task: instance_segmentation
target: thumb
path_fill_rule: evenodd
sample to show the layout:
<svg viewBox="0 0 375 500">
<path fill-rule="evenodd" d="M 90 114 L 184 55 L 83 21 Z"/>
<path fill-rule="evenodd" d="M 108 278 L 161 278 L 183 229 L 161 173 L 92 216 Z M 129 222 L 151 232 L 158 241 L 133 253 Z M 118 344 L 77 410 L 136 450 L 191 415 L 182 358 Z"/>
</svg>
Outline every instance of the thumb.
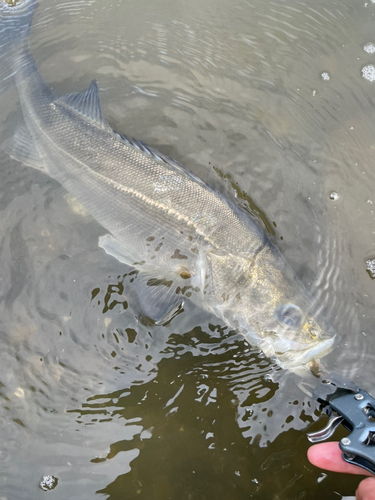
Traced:
<svg viewBox="0 0 375 500">
<path fill-rule="evenodd" d="M 369 477 L 360 482 L 356 492 L 355 491 L 355 496 L 356 500 L 375 500 L 375 478 L 371 477 Z"/>
<path fill-rule="evenodd" d="M 367 478 L 362 481 L 361 482 L 358 487 L 356 493 L 356 500 L 375 500 L 375 478 Z"/>
</svg>

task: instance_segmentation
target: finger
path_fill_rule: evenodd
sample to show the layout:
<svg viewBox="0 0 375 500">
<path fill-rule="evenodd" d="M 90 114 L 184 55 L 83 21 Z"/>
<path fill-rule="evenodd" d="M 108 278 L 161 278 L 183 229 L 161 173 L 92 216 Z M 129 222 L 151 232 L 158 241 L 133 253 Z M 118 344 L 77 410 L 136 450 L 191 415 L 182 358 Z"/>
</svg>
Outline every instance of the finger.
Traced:
<svg viewBox="0 0 375 500">
<path fill-rule="evenodd" d="M 307 455 L 309 462 L 316 466 L 328 470 L 338 472 L 372 476 L 372 474 L 361 468 L 352 464 L 350 464 L 343 460 L 341 451 L 338 442 L 328 442 L 314 445 L 309 448 Z"/>
<path fill-rule="evenodd" d="M 366 478 L 360 483 L 356 492 L 356 500 L 375 500 L 375 478 Z"/>
</svg>

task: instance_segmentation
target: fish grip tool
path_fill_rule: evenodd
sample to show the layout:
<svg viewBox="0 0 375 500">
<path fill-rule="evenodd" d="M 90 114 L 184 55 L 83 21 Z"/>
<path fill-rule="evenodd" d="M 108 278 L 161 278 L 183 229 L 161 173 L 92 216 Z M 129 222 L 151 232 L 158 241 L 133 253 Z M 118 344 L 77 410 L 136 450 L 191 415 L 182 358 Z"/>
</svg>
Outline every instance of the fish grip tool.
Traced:
<svg viewBox="0 0 375 500">
<path fill-rule="evenodd" d="M 375 399 L 351 381 L 339 375 L 331 373 L 327 378 L 319 383 L 312 396 L 318 401 L 321 410 L 329 416 L 329 420 L 326 426 L 319 431 L 307 434 L 309 441 L 315 443 L 328 439 L 334 432 L 337 427 L 341 424 L 350 432 L 348 436 L 341 439 L 339 446 L 342 452 L 342 456 L 345 461 L 363 468 L 375 475 Z"/>
</svg>

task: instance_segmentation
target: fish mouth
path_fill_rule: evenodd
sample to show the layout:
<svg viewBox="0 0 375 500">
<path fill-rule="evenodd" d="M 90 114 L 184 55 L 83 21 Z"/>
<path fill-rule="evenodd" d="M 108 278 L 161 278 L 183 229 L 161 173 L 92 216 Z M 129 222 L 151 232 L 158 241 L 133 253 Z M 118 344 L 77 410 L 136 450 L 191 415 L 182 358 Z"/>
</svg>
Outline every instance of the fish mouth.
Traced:
<svg viewBox="0 0 375 500">
<path fill-rule="evenodd" d="M 268 341 L 263 349 L 262 345 L 259 346 L 265 353 L 268 356 L 275 359 L 281 368 L 287 369 L 294 368 L 305 365 L 312 360 L 320 358 L 328 354 L 337 344 L 340 337 L 336 334 L 331 337 L 323 341 L 318 341 L 307 346 L 302 343 L 284 339 L 279 339 L 272 342 L 272 354 L 270 351 L 270 345 Z"/>
</svg>

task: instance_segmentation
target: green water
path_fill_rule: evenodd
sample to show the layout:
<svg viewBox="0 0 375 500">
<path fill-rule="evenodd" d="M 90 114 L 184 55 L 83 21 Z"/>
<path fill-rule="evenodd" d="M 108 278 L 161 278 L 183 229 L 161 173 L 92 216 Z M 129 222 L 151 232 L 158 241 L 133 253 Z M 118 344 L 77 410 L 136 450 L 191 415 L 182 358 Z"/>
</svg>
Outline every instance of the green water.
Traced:
<svg viewBox="0 0 375 500">
<path fill-rule="evenodd" d="M 298 387 L 298 377 L 280 369 L 214 317 L 189 304 L 168 324 L 160 327 L 144 315 L 132 287 L 133 271 L 102 252 L 97 243 L 104 230 L 54 181 L 13 161 L 0 151 L 0 500 L 40 499 L 46 495 L 60 500 L 123 499 L 335 499 L 354 494 L 359 478 L 320 471 L 308 463 L 306 431 L 320 428 L 324 423 L 309 396 Z M 276 243 L 342 338 L 340 345 L 324 361 L 325 367 L 347 375 L 371 392 L 374 375 L 374 282 L 366 271 L 366 259 L 375 258 L 374 219 L 375 85 L 363 77 L 362 67 L 375 63 L 375 55 L 363 48 L 373 40 L 375 3 L 343 1 L 241 1 L 197 2 L 80 0 L 65 2 L 40 0 L 31 31 L 31 48 L 41 74 L 58 95 L 84 89 L 94 77 L 99 83 L 104 114 L 114 129 L 143 140 L 182 163 L 253 215 Z M 16 90 L 12 88 L 0 95 L 0 137 L 10 137 L 21 116 Z M 43 493 L 38 484 L 48 474 L 59 479 L 53 491 Z"/>
</svg>

